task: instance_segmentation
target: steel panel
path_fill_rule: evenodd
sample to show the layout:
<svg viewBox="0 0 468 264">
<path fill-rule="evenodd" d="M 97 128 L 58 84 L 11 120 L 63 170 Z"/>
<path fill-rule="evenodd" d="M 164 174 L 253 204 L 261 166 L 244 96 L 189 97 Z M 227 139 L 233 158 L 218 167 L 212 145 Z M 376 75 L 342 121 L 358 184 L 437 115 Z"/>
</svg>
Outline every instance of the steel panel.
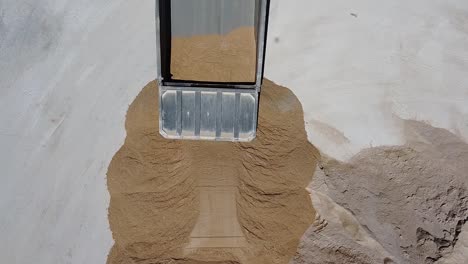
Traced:
<svg viewBox="0 0 468 264">
<path fill-rule="evenodd" d="M 186 87 L 170 87 L 160 86 L 161 99 L 160 132 L 164 137 L 174 139 L 197 139 L 227 141 L 250 141 L 255 137 L 257 124 L 258 94 L 255 90 L 235 89 L 192 88 L 188 92 Z"/>
</svg>

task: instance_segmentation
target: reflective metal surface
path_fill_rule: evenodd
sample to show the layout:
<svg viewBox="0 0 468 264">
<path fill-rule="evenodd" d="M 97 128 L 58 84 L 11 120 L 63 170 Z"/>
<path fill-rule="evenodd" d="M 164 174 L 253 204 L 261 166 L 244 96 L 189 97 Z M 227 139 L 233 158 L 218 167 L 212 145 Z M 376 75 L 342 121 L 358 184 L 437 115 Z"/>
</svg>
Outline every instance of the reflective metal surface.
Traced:
<svg viewBox="0 0 468 264">
<path fill-rule="evenodd" d="M 257 124 L 258 94 L 255 90 L 237 89 L 190 88 L 184 87 L 168 87 L 160 86 L 160 107 L 161 111 L 160 120 L 160 131 L 163 136 L 174 139 L 196 139 L 230 141 L 250 141 L 255 138 Z"/>
</svg>

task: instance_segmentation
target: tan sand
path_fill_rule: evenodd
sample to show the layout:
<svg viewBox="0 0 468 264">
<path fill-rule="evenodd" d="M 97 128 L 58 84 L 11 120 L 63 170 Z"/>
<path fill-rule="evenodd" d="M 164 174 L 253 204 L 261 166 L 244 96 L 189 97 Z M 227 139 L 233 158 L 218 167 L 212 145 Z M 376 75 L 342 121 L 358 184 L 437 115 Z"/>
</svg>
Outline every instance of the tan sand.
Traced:
<svg viewBox="0 0 468 264">
<path fill-rule="evenodd" d="M 179 79 L 199 81 L 226 82 L 255 82 L 256 60 L 256 44 L 253 27 L 243 27 L 232 31 L 228 34 L 224 35 L 215 35 L 172 38 L 171 65 L 171 71 L 174 79 Z"/>
<path fill-rule="evenodd" d="M 260 104 L 258 136 L 252 143 L 245 143 L 165 140 L 158 134 L 158 90 L 155 82 L 148 84 L 137 97 L 128 110 L 126 124 L 127 136 L 124 144 L 114 157 L 108 169 L 108 186 L 111 196 L 109 219 L 115 242 L 108 259 L 109 263 L 287 263 L 295 253 L 301 236 L 314 221 L 315 214 L 306 187 L 311 180 L 319 155 L 317 150 L 307 141 L 301 105 L 291 91 L 266 80 L 262 92 Z"/>
<path fill-rule="evenodd" d="M 233 161 L 231 157 L 236 156 L 235 149 L 224 144 L 211 144 L 210 148 L 214 153 L 210 156 L 199 155 L 195 158 L 200 166 L 196 166 L 192 172 L 198 176 L 197 187 L 199 194 L 199 215 L 195 226 L 190 236 L 190 241 L 185 252 L 189 252 L 197 248 L 242 248 L 247 246 L 247 242 L 245 238 L 241 227 L 237 218 L 237 207 L 236 198 L 238 195 L 238 167 L 242 165 L 237 160 Z"/>
<path fill-rule="evenodd" d="M 258 138 L 251 143 L 183 141 L 166 140 L 158 134 L 157 87 L 154 81 L 145 87 L 129 109 L 126 122 L 127 136 L 125 143 L 114 157 L 108 171 L 108 185 L 111 196 L 109 219 L 115 242 L 107 263 L 172 263 L 163 261 L 175 260 L 236 261 L 240 263 L 287 263 L 296 250 L 300 237 L 313 221 L 315 214 L 305 187 L 310 182 L 319 152 L 307 142 L 303 123 L 301 105 L 289 90 L 266 81 L 261 102 Z"/>
<path fill-rule="evenodd" d="M 427 123 L 411 120 L 400 120 L 407 143 L 400 146 L 380 146 L 363 150 L 346 162 L 342 162 L 329 158 L 322 157 L 320 168 L 315 174 L 312 184 L 313 202 L 326 225 L 318 233 L 312 228 L 306 233 L 292 264 L 306 264 L 312 259 L 317 263 L 355 264 L 376 263 L 392 264 L 397 263 L 454 263 L 468 263 L 461 258 L 468 241 L 463 241 L 462 229 L 468 225 L 468 144 L 456 135 L 445 129 L 433 127 Z"/>
</svg>

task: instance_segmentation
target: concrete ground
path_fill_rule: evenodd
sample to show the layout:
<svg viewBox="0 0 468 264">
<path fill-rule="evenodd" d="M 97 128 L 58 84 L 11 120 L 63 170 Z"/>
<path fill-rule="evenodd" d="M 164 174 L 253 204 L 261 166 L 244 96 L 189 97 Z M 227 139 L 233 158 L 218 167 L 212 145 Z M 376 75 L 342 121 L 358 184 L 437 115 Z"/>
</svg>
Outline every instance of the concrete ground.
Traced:
<svg viewBox="0 0 468 264">
<path fill-rule="evenodd" d="M 0 0 L 0 213 L 0 263 L 105 263 L 112 241 L 107 219 L 108 195 L 105 179 L 108 164 L 125 139 L 124 120 L 127 108 L 142 87 L 156 76 L 154 17 L 154 1 L 92 0 Z M 468 141 L 468 49 L 468 2 L 462 0 L 406 1 L 337 0 L 327 1 L 276 1 L 272 5 L 266 75 L 274 81 L 291 88 L 300 99 L 306 114 L 305 120 L 310 141 L 324 153 L 339 160 L 346 160 L 365 147 L 404 143 L 402 128 L 394 117 L 419 120 L 450 131 Z"/>
</svg>

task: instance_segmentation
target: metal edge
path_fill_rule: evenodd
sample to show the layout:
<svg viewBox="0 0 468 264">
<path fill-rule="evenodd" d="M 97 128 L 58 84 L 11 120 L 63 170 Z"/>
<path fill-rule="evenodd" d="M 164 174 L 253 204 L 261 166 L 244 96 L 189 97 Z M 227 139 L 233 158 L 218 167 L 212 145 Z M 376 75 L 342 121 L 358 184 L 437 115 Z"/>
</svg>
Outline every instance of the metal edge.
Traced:
<svg viewBox="0 0 468 264">
<path fill-rule="evenodd" d="M 258 51 L 257 60 L 256 86 L 257 90 L 260 91 L 263 79 L 264 58 L 265 54 L 266 41 L 266 33 L 267 11 L 267 0 L 261 0 L 260 11 L 260 19 L 259 23 L 260 27 L 259 28 L 257 48 Z"/>
<path fill-rule="evenodd" d="M 252 89 L 256 89 L 256 84 L 250 84 L 228 83 L 212 83 L 202 82 L 190 81 L 176 82 L 172 81 L 165 81 L 161 84 L 165 86 L 178 87 L 191 87 L 204 88 L 208 89 L 209 88 L 236 89 L 246 89 L 244 90 Z"/>
<path fill-rule="evenodd" d="M 159 0 L 155 0 L 155 15 L 156 35 L 156 47 L 157 67 L 157 76 L 156 80 L 157 80 L 159 85 L 163 84 L 162 83 L 161 61 L 161 56 L 160 37 L 160 19 L 159 4 Z"/>
<path fill-rule="evenodd" d="M 159 132 L 164 138 L 168 138 L 168 134 L 164 131 L 163 126 L 162 115 L 161 111 L 162 107 L 161 108 L 162 98 L 162 89 L 163 91 L 161 84 L 158 88 L 158 104 L 159 128 Z"/>
<path fill-rule="evenodd" d="M 200 91 L 208 91 L 212 92 L 216 91 L 227 92 L 238 92 L 245 93 L 258 94 L 258 91 L 254 89 L 249 89 L 229 88 L 225 88 L 205 87 L 187 87 L 173 86 L 161 85 L 160 88 L 164 91 L 170 90 L 179 91 L 179 90 L 186 91 L 195 91 L 193 92 Z"/>
<path fill-rule="evenodd" d="M 166 139 L 177 140 L 194 140 L 192 141 L 201 140 L 211 141 L 232 142 L 252 142 L 256 137 L 257 133 L 257 129 L 258 127 L 256 126 L 252 133 L 249 137 L 245 138 L 234 138 L 236 139 L 228 138 L 218 138 L 198 136 L 171 136 L 169 135 L 160 127 L 159 131 L 160 135 Z"/>
<path fill-rule="evenodd" d="M 160 130 L 160 134 L 166 139 L 175 140 L 190 140 L 194 141 L 201 140 L 209 141 L 228 142 L 238 142 L 242 143 L 251 142 L 256 138 L 256 131 L 253 132 L 252 135 L 247 138 L 243 139 L 220 138 L 205 137 L 199 136 L 170 136 L 165 133 L 166 132 Z"/>
</svg>

